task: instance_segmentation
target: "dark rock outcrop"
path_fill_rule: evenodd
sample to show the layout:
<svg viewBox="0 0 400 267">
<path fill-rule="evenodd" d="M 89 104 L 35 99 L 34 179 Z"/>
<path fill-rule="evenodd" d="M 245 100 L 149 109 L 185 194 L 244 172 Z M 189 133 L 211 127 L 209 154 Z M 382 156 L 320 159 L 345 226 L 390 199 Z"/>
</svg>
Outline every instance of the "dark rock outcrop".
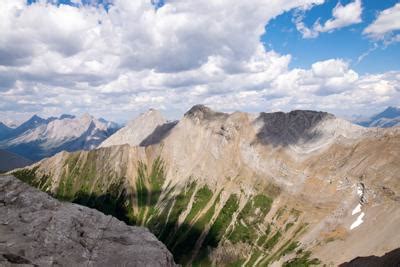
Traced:
<svg viewBox="0 0 400 267">
<path fill-rule="evenodd" d="M 328 119 L 335 119 L 334 115 L 325 112 L 321 112 L 305 110 L 295 110 L 287 113 L 281 112 L 266 113 L 262 112 L 257 119 L 257 121 L 262 122 L 263 126 L 257 136 L 260 142 L 265 144 L 282 145 L 296 144 L 300 139 L 309 140 L 316 137 L 315 133 L 310 135 L 309 130 L 310 130 L 323 120 Z"/>
<path fill-rule="evenodd" d="M 400 248 L 391 251 L 380 257 L 376 256 L 358 257 L 348 262 L 342 264 L 338 267 L 373 267 L 377 266 L 384 267 L 391 267 L 400 266 Z"/>
<path fill-rule="evenodd" d="M 222 118 L 226 118 L 230 115 L 222 112 L 218 112 L 214 111 L 208 107 L 200 104 L 196 105 L 194 105 L 191 109 L 184 114 L 184 116 L 190 118 L 194 119 L 195 118 L 199 120 L 213 120 Z"/>
<path fill-rule="evenodd" d="M 12 176 L 0 176 L 0 266 L 13 266 L 19 264 L 26 266 L 175 266 L 172 255 L 162 243 L 145 228 L 129 226 L 113 217 L 105 215 L 95 210 L 74 204 L 61 202 L 42 192 L 29 186 Z"/>
</svg>

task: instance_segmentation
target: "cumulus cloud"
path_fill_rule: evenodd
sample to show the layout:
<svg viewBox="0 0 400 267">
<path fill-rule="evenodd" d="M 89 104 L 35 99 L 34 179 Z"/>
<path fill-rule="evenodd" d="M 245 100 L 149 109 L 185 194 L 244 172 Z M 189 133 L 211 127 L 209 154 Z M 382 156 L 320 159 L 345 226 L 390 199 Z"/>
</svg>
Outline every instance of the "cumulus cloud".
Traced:
<svg viewBox="0 0 400 267">
<path fill-rule="evenodd" d="M 376 39 L 383 39 L 388 36 L 390 41 L 400 41 L 400 34 L 397 33 L 400 29 L 400 3 L 396 3 L 393 7 L 387 9 L 380 12 L 377 17 L 369 26 L 364 29 L 363 33 L 371 38 Z"/>
<path fill-rule="evenodd" d="M 361 76 L 349 67 L 348 62 L 338 59 L 317 62 L 308 69 L 289 69 L 291 56 L 279 54 L 264 47 L 259 40 L 268 21 L 282 13 L 295 8 L 308 9 L 315 4 L 323 4 L 322 0 L 278 0 L 270 2 L 255 0 L 235 2 L 226 0 L 214 1 L 186 1 L 182 0 L 158 1 L 145 0 L 141 1 L 120 0 L 106 1 L 107 8 L 94 1 L 75 1 L 73 5 L 54 4 L 44 0 L 28 5 L 25 0 L 1 0 L 0 5 L 0 120 L 12 117 L 25 117 L 35 113 L 47 116 L 68 112 L 73 113 L 89 112 L 94 115 L 119 120 L 125 120 L 144 109 L 151 107 L 163 109 L 172 117 L 177 117 L 194 104 L 204 103 L 220 110 L 243 110 L 252 111 L 300 108 L 327 109 L 339 112 L 344 109 L 362 106 L 366 99 L 378 101 L 376 105 L 393 102 L 399 95 L 399 73 L 383 74 L 379 76 Z M 357 101 L 356 93 L 362 95 Z"/>
<path fill-rule="evenodd" d="M 316 38 L 320 33 L 327 32 L 331 32 L 338 29 L 355 24 L 362 22 L 362 17 L 361 19 L 362 11 L 362 7 L 361 0 L 356 0 L 345 5 L 342 5 L 339 1 L 332 11 L 332 18 L 321 24 L 319 20 L 315 22 L 312 28 L 307 27 L 303 22 L 304 16 L 304 12 L 300 12 L 295 16 L 294 20 L 297 30 L 302 34 L 303 38 Z"/>
</svg>

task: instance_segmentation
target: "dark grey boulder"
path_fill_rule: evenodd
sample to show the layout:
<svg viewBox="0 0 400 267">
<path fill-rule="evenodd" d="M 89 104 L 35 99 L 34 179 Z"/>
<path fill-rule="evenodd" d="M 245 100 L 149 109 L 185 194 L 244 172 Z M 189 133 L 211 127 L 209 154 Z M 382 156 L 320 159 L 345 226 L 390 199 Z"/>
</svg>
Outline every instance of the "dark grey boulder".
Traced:
<svg viewBox="0 0 400 267">
<path fill-rule="evenodd" d="M 175 266 L 172 255 L 162 243 L 152 234 L 146 228 L 130 226 L 111 216 L 107 216 L 100 212 L 80 205 L 59 201 L 44 193 L 20 181 L 12 176 L 0 176 L 0 266 Z"/>
</svg>

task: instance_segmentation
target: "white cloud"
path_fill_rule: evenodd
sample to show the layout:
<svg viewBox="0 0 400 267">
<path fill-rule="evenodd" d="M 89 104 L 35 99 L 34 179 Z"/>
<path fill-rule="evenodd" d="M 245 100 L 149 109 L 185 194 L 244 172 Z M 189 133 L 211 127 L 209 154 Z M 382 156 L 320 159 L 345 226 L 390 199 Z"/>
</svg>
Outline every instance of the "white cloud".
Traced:
<svg viewBox="0 0 400 267">
<path fill-rule="evenodd" d="M 289 69 L 291 56 L 265 50 L 259 39 L 269 20 L 284 12 L 294 8 L 309 9 L 314 4 L 323 4 L 322 0 L 279 0 L 274 1 L 254 0 L 234 2 L 228 0 L 210 1 L 195 1 L 173 0 L 167 1 L 164 6 L 156 10 L 150 1 L 115 0 L 107 11 L 96 5 L 80 5 L 76 7 L 49 4 L 44 0 L 32 5 L 27 5 L 25 0 L 0 0 L 0 120 L 11 117 L 25 117 L 35 113 L 47 116 L 59 113 L 79 113 L 86 112 L 116 120 L 125 120 L 134 114 L 150 107 L 164 109 L 172 116 L 177 116 L 195 104 L 204 103 L 218 109 L 227 110 L 238 109 L 252 111 L 300 108 L 325 109 L 346 113 L 367 104 L 367 100 L 374 101 L 375 105 L 389 104 L 399 97 L 399 73 L 393 73 L 376 76 L 360 76 L 342 59 L 333 59 L 315 63 L 308 69 Z"/>
<path fill-rule="evenodd" d="M 362 22 L 362 17 L 361 19 L 362 11 L 362 7 L 361 0 L 356 0 L 345 5 L 342 5 L 339 1 L 332 11 L 332 18 L 321 24 L 318 19 L 310 29 L 303 23 L 304 14 L 300 13 L 295 16 L 294 20 L 297 30 L 302 33 L 303 38 L 315 38 L 322 32 L 331 32 L 338 29 L 355 24 Z"/>
<path fill-rule="evenodd" d="M 368 27 L 364 29 L 363 33 L 372 38 L 377 39 L 382 39 L 389 34 L 391 34 L 396 31 L 400 30 L 400 3 L 398 3 L 392 7 L 382 11 L 379 13 L 375 21 L 372 22 Z M 391 36 L 393 41 L 400 41 L 400 35 Z"/>
</svg>

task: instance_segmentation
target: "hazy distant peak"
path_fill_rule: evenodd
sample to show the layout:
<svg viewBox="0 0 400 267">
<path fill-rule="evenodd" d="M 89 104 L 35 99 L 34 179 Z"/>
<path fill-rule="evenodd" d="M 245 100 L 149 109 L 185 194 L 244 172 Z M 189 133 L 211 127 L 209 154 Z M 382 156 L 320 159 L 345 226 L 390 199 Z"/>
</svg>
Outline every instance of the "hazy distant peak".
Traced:
<svg viewBox="0 0 400 267">
<path fill-rule="evenodd" d="M 84 113 L 80 118 L 81 120 L 85 120 L 88 121 L 93 119 L 93 115 L 92 117 L 89 113 Z"/>
<path fill-rule="evenodd" d="M 383 111 L 375 115 L 368 119 L 356 121 L 356 123 L 362 126 L 367 127 L 377 127 L 386 128 L 400 125 L 400 108 L 396 107 L 390 106 Z"/>
<path fill-rule="evenodd" d="M 73 115 L 67 114 L 63 114 L 58 118 L 62 120 L 63 119 L 73 119 L 76 117 Z"/>
</svg>

